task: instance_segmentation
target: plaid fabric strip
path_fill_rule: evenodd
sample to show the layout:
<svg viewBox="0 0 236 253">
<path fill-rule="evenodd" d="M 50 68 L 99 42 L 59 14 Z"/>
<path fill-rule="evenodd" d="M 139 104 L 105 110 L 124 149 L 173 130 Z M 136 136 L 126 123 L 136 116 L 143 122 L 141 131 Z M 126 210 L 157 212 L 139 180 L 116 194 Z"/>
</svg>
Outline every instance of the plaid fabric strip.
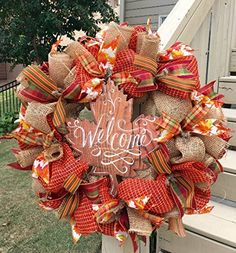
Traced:
<svg viewBox="0 0 236 253">
<path fill-rule="evenodd" d="M 73 194 L 76 192 L 80 185 L 82 181 L 76 174 L 71 174 L 65 181 L 63 185 L 66 190 Z"/>
<path fill-rule="evenodd" d="M 24 129 L 19 130 L 21 131 L 15 131 L 2 137 L 2 138 L 7 139 L 15 139 L 18 141 L 28 145 L 37 146 L 42 146 L 46 147 L 50 146 L 54 137 L 54 131 L 50 132 L 49 134 L 45 134 L 41 132 L 36 130 L 36 129 L 32 132 L 29 131 Z"/>
<path fill-rule="evenodd" d="M 174 89 L 181 91 L 188 92 L 186 93 L 191 93 L 195 88 L 195 80 L 188 79 L 182 78 L 175 76 L 171 75 L 168 75 L 159 77 L 158 76 L 157 83 L 161 83 L 169 88 Z"/>
<path fill-rule="evenodd" d="M 201 103 L 199 103 L 194 106 L 191 111 L 186 117 L 183 121 L 182 123 L 182 127 L 187 130 L 191 130 L 193 126 L 199 122 L 207 113 L 210 110 L 211 106 L 205 106 Z"/>
<path fill-rule="evenodd" d="M 88 52 L 86 52 L 78 57 L 78 59 L 83 66 L 86 71 L 90 74 L 97 77 L 101 77 L 103 73 L 101 71 L 99 67 L 99 65 L 93 55 L 89 52 L 85 49 L 83 49 L 87 51 Z"/>
<path fill-rule="evenodd" d="M 97 223 L 105 223 L 111 219 L 116 213 L 119 209 L 120 205 L 119 204 L 119 200 L 117 199 L 113 199 L 109 201 L 100 206 L 98 210 L 95 214 L 94 216 L 95 218 Z"/>
<path fill-rule="evenodd" d="M 158 149 L 148 154 L 148 158 L 150 162 L 151 162 L 155 169 L 158 174 L 165 174 L 163 173 L 170 174 L 171 172 L 171 168 L 167 161 L 167 160 L 162 150 L 160 149 Z"/>
<path fill-rule="evenodd" d="M 39 67 L 34 65 L 31 65 L 29 66 L 23 70 L 22 74 L 25 76 L 28 82 L 28 84 L 32 91 L 36 90 L 37 92 L 38 88 L 44 95 L 52 97 L 51 98 L 51 99 L 55 98 L 52 94 L 52 92 L 57 90 L 57 86 L 55 85 L 54 84 L 53 80 L 42 71 Z"/>
<path fill-rule="evenodd" d="M 188 178 L 181 176 L 182 177 L 177 177 L 177 182 L 178 180 L 179 187 L 181 194 L 182 197 L 181 198 L 185 208 L 192 208 L 193 203 L 194 191 L 194 183 Z"/>
<path fill-rule="evenodd" d="M 214 93 L 214 87 L 215 81 L 213 81 L 204 86 L 199 89 L 198 92 L 211 98 L 211 97 L 215 95 L 217 93 Z"/>
<path fill-rule="evenodd" d="M 134 77 L 128 72 L 122 71 L 124 72 L 119 72 L 112 75 L 112 79 L 116 85 L 121 85 L 125 83 L 135 83 L 133 84 L 138 85 L 138 83 Z"/>
<path fill-rule="evenodd" d="M 44 134 L 43 137 L 43 147 L 46 148 L 50 147 L 52 143 L 54 136 L 55 131 L 54 130 L 52 131 L 48 134 Z"/>
<path fill-rule="evenodd" d="M 174 119 L 170 117 L 167 113 L 163 112 L 161 117 L 160 117 L 156 120 L 156 124 L 161 128 L 160 130 L 160 134 L 155 140 L 159 142 L 163 142 L 167 141 L 174 136 L 179 134 L 181 131 L 181 127 L 179 123 Z"/>
<path fill-rule="evenodd" d="M 64 198 L 58 210 L 59 219 L 60 219 L 72 216 L 73 215 L 75 211 L 78 206 L 79 202 L 79 194 L 77 193 L 73 194 L 69 194 L 65 197 Z"/>
<path fill-rule="evenodd" d="M 152 73 L 154 75 L 156 75 L 157 69 L 157 65 L 156 61 L 153 60 L 149 58 L 136 54 L 134 60 L 133 64 L 137 67 L 148 71 Z"/>
<path fill-rule="evenodd" d="M 188 56 L 179 57 L 177 58 L 172 60 L 166 61 L 160 61 L 158 62 L 158 66 L 157 73 L 161 73 L 164 69 L 174 65 L 185 65 L 187 70 L 191 73 L 193 74 L 193 80 L 196 80 L 195 87 L 196 90 L 200 88 L 200 83 L 199 79 L 197 62 L 195 56 L 191 55 Z M 161 83 L 159 83 L 159 90 L 169 95 L 182 98 L 182 99 L 186 99 L 190 97 L 189 96 L 190 94 L 185 92 L 185 91 L 178 90 L 168 87 L 165 85 Z"/>
<path fill-rule="evenodd" d="M 122 72 L 119 72 L 112 75 L 112 79 L 116 85 L 117 85 L 121 88 L 128 94 L 133 97 L 141 97 L 143 94 L 143 92 L 138 90 L 138 83 L 134 77 L 128 72 L 124 72 L 126 71 Z"/>
</svg>

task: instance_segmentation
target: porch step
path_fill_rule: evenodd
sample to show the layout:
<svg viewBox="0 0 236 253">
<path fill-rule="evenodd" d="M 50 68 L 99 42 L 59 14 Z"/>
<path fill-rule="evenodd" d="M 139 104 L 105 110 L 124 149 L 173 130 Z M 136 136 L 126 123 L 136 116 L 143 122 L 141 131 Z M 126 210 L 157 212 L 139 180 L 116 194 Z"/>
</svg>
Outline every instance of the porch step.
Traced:
<svg viewBox="0 0 236 253">
<path fill-rule="evenodd" d="M 220 174 L 217 181 L 212 187 L 212 195 L 225 199 L 236 202 L 236 151 L 232 150 L 228 150 L 226 154 L 220 161 L 222 165 L 224 168 L 224 172 Z"/>
<path fill-rule="evenodd" d="M 228 127 L 233 131 L 232 134 L 233 137 L 230 139 L 229 143 L 232 147 L 236 147 L 236 109 L 234 108 L 235 109 L 229 108 L 223 108 L 223 110 L 224 114 L 227 119 L 228 123 Z"/>
<path fill-rule="evenodd" d="M 172 253 L 213 253 L 231 253 L 236 252 L 236 203 L 227 201 L 223 203 L 221 203 L 214 201 L 212 201 L 209 203 L 215 207 L 210 214 L 194 215 L 186 215 L 184 218 L 184 222 L 187 233 L 187 235 L 185 238 L 181 238 L 177 237 L 173 232 L 167 231 L 167 225 L 162 227 L 159 231 L 159 248 Z M 221 201 L 220 199 L 216 199 L 214 200 Z"/>
</svg>

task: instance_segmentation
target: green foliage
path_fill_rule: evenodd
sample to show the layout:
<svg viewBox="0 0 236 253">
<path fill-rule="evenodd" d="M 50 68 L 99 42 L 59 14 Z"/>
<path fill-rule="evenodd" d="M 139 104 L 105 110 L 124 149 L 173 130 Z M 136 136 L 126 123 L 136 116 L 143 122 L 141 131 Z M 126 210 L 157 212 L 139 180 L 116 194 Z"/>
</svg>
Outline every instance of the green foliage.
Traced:
<svg viewBox="0 0 236 253">
<path fill-rule="evenodd" d="M 25 64 L 29 64 L 35 61 L 38 63 L 47 60 L 47 55 L 52 44 L 63 35 L 66 35 L 73 40 L 74 30 L 81 30 L 86 31 L 89 36 L 93 36 L 99 29 L 98 24 L 102 23 L 106 23 L 117 19 L 112 9 L 106 0 L 56 0 L 37 0 L 33 1 L 23 0 L 12 0 L 10 1 L 0 0 L 0 55 L 1 57 L 0 62 L 6 61 L 11 62 L 15 65 L 19 63 Z"/>
<path fill-rule="evenodd" d="M 8 112 L 4 114 L 0 119 L 0 135 L 8 133 L 15 129 L 17 127 L 17 123 L 15 123 L 15 121 L 18 117 L 18 113 Z"/>
</svg>

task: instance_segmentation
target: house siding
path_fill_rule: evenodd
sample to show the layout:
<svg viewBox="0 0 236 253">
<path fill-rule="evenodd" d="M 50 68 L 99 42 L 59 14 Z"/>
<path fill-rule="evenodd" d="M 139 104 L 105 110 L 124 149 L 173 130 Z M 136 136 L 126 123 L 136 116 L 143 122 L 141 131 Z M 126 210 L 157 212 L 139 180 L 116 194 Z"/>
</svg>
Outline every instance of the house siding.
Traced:
<svg viewBox="0 0 236 253">
<path fill-rule="evenodd" d="M 154 29 L 158 27 L 159 23 L 159 16 L 162 15 L 168 15 L 173 8 L 177 1 L 178 0 L 125 0 L 124 7 L 124 21 L 128 22 L 131 25 L 145 25 L 147 22 L 148 17 L 150 17 L 152 21 L 152 28 Z"/>
</svg>

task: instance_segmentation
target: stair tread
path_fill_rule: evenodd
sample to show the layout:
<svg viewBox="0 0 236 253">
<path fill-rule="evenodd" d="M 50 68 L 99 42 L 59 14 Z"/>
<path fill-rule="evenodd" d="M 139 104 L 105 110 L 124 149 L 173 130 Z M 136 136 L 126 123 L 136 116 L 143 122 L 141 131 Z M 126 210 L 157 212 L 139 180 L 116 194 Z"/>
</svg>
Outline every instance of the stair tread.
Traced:
<svg viewBox="0 0 236 253">
<path fill-rule="evenodd" d="M 221 160 L 220 158 L 220 162 L 224 168 L 224 171 L 227 172 L 231 173 L 236 174 L 236 151 L 234 150 L 227 150 L 226 154 L 225 155 Z"/>
<path fill-rule="evenodd" d="M 183 219 L 186 228 L 191 231 L 205 236 L 209 238 L 230 246 L 236 247 L 236 208 L 219 203 L 211 200 L 209 204 L 215 206 L 211 213 L 207 214 L 197 215 L 185 215 Z"/>
<path fill-rule="evenodd" d="M 222 108 L 223 111 L 225 116 L 229 122 L 230 121 L 236 122 L 236 109 L 226 108 Z"/>
<path fill-rule="evenodd" d="M 232 82 L 236 82 L 236 76 L 223 76 L 225 77 L 220 77 L 219 80 L 220 81 Z"/>
</svg>

